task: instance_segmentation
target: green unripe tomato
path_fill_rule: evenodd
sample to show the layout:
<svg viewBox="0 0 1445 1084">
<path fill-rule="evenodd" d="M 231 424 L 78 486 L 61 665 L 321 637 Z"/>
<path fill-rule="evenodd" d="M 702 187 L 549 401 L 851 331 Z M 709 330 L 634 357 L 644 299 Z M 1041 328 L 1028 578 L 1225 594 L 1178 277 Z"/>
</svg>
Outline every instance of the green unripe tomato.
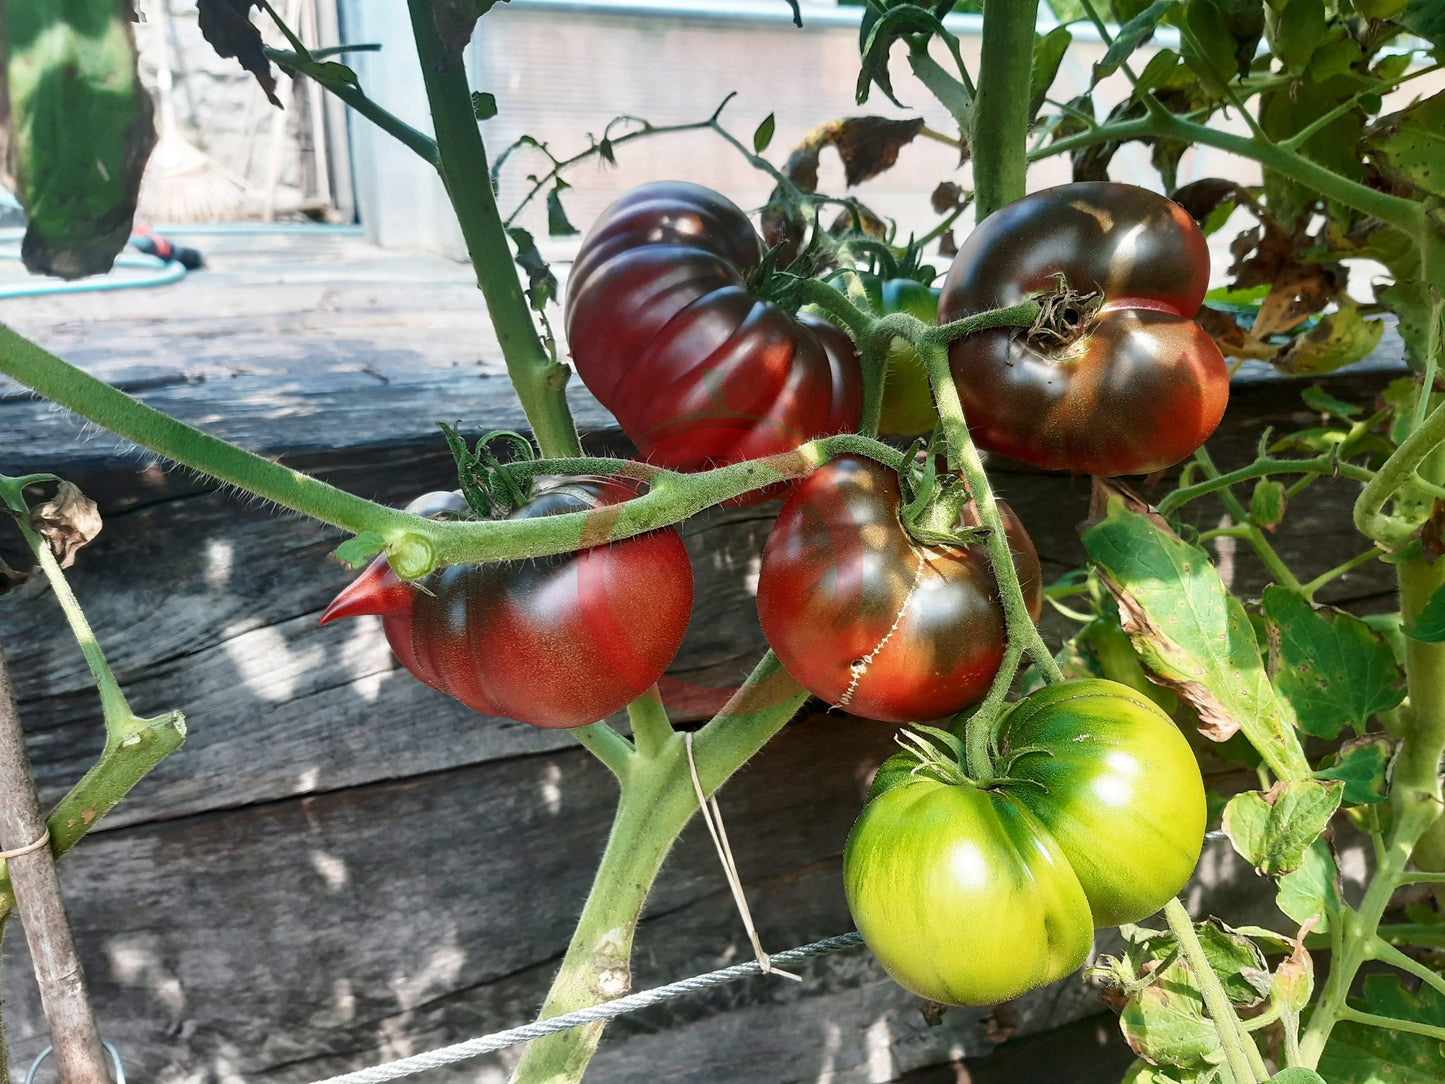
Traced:
<svg viewBox="0 0 1445 1084">
<path fill-rule="evenodd" d="M 1196 759 L 1185 738 L 1167 715 L 1145 695 L 1111 680 L 1082 680 L 1045 687 L 1023 699 L 1001 720 L 999 772 L 1022 782 L 1008 787 L 1011 798 L 1027 807 L 1058 845 L 1082 885 L 1097 927 L 1138 921 L 1157 911 L 1184 886 L 1198 864 L 1206 822 L 1205 794 Z"/>
<path fill-rule="evenodd" d="M 879 430 L 882 435 L 915 436 L 930 432 L 939 421 L 926 368 L 918 350 L 904 339 L 894 338 L 890 346 L 886 362 Z M 937 324 L 939 291 L 908 278 L 883 279 L 878 275 L 859 273 L 870 307 L 875 314 L 908 313 L 931 325 Z M 838 275 L 829 283 L 846 294 L 851 275 Z"/>
<path fill-rule="evenodd" d="M 1092 943 L 1093 924 L 1082 887 L 1057 844 L 1024 807 L 1005 793 L 915 775 L 869 801 L 849 835 L 844 854 L 845 889 L 850 910 L 866 943 L 890 975 L 905 988 L 927 999 L 951 1005 L 987 1005 L 1004 1001 L 1069 974 L 1083 964 Z"/>
</svg>

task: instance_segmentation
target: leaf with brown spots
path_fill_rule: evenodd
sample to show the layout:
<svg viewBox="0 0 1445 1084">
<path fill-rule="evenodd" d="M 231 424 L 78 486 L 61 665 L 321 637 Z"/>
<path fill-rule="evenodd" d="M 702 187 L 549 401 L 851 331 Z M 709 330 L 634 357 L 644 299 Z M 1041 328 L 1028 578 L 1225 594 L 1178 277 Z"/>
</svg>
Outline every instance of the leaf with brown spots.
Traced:
<svg viewBox="0 0 1445 1084">
<path fill-rule="evenodd" d="M 1204 551 L 1161 528 L 1147 517 L 1130 511 L 1116 497 L 1106 518 L 1083 533 L 1085 547 L 1119 606 L 1121 623 L 1153 679 L 1173 688 L 1197 713 L 1202 734 L 1218 742 L 1241 730 L 1279 778 L 1308 778 L 1311 772 L 1294 729 L 1293 713 L 1271 686 L 1250 619 L 1239 600 L 1229 594 Z"/>
</svg>

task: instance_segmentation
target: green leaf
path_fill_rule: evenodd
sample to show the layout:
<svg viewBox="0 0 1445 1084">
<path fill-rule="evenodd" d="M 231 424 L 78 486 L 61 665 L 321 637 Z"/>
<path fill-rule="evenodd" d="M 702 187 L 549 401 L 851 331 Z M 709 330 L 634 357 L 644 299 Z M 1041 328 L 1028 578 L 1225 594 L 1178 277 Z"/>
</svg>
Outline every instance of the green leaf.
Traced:
<svg viewBox="0 0 1445 1084">
<path fill-rule="evenodd" d="M 1313 928 L 1318 932 L 1327 932 L 1329 928 L 1329 916 L 1339 910 L 1340 902 L 1337 871 L 1327 843 L 1319 838 L 1306 850 L 1299 868 L 1279 879 L 1276 903 L 1281 911 L 1298 924 L 1302 925 L 1315 915 L 1321 920 Z"/>
<path fill-rule="evenodd" d="M 1346 403 L 1328 394 L 1318 385 L 1314 385 L 1301 393 L 1301 398 L 1311 409 L 1344 421 L 1350 421 L 1362 413 L 1362 408 L 1357 405 Z"/>
<path fill-rule="evenodd" d="M 1216 920 L 1212 919 L 1195 925 L 1197 935 L 1206 957 L 1231 1003 L 1237 1006 L 1248 1007 L 1259 1004 L 1270 990 L 1272 980 L 1262 952 L 1251 940 Z M 1177 940 L 1172 933 L 1165 933 L 1149 942 L 1150 950 L 1159 954 L 1161 958 L 1177 949 Z"/>
<path fill-rule="evenodd" d="M 362 568 L 368 564 L 372 558 L 385 550 L 386 544 L 385 540 L 380 534 L 370 531 L 365 531 L 338 546 L 331 556 L 339 562 L 354 570 Z"/>
<path fill-rule="evenodd" d="M 21 255 L 29 271 L 72 279 L 107 272 L 129 239 L 143 169 L 155 140 L 150 97 L 139 82 L 131 24 L 115 0 L 52 0 L 0 4 L 0 53 L 8 53 L 8 64 L 0 63 L 0 75 L 8 80 L 10 160 L 15 172 L 16 192 L 28 215 Z M 0 86 L 0 103 L 7 90 Z"/>
<path fill-rule="evenodd" d="M 1269 1078 L 1268 1084 L 1327 1084 L 1323 1077 L 1311 1069 L 1300 1067 L 1292 1067 L 1285 1069 Z"/>
<path fill-rule="evenodd" d="M 1445 1045 L 1437 1038 L 1349 1021 L 1336 1023 L 1317 1066 L 1329 1084 L 1439 1084 L 1445 1064 Z M 1365 977 L 1361 999 L 1348 999 L 1351 1007 L 1380 1016 L 1445 1027 L 1445 995 L 1424 984 L 1416 991 L 1406 990 L 1399 976 L 1392 974 L 1373 974 Z"/>
<path fill-rule="evenodd" d="M 1384 331 L 1384 321 L 1380 319 L 1366 320 L 1354 304 L 1345 303 L 1334 313 L 1323 316 L 1313 328 L 1293 338 L 1288 346 L 1271 361 L 1276 368 L 1289 375 L 1322 375 L 1364 359 L 1378 346 Z"/>
<path fill-rule="evenodd" d="M 1276 527 L 1283 519 L 1286 505 L 1285 488 L 1282 483 L 1269 479 L 1260 479 L 1253 490 L 1250 507 L 1250 518 L 1255 525 L 1268 529 Z"/>
<path fill-rule="evenodd" d="M 1430 42 L 1438 49 L 1445 49 L 1445 5 L 1441 5 L 1437 0 L 1412 0 L 1404 12 L 1396 17 L 1395 21 L 1420 37 Z"/>
<path fill-rule="evenodd" d="M 477 120 L 482 121 L 491 119 L 497 115 L 498 111 L 495 97 L 492 93 L 476 91 L 471 96 L 473 110 Z"/>
<path fill-rule="evenodd" d="M 1384 128 L 1386 136 L 1369 141 L 1376 161 L 1387 175 L 1398 181 L 1404 181 L 1426 193 L 1437 196 L 1445 195 L 1445 90 L 1413 105 L 1389 119 Z"/>
<path fill-rule="evenodd" d="M 761 154 L 769 145 L 773 138 L 775 130 L 775 115 L 771 112 L 759 125 L 753 134 L 753 145 L 755 153 Z"/>
<path fill-rule="evenodd" d="M 1271 585 L 1264 589 L 1264 612 L 1281 657 L 1279 671 L 1275 676 L 1275 688 L 1292 704 L 1300 728 L 1315 736 L 1333 739 L 1346 724 L 1362 733 L 1370 717 L 1399 705 L 1404 696 L 1402 677 L 1391 650 L 1380 635 L 1358 618 L 1338 611 L 1317 610 L 1301 596 L 1285 588 Z"/>
<path fill-rule="evenodd" d="M 1233 76 L 1246 76 L 1264 29 L 1264 22 L 1258 3 L 1235 0 L 1191 0 L 1185 10 L 1181 38 L 1181 48 L 1186 60 L 1207 87 L 1216 94 Z"/>
<path fill-rule="evenodd" d="M 1430 322 L 1434 319 L 1434 308 L 1429 289 L 1418 281 L 1397 279 L 1393 284 L 1377 290 L 1377 299 L 1394 311 L 1399 319 L 1397 329 L 1407 348 L 1407 354 L 1415 363 L 1422 363 L 1428 352 L 1428 339 Z"/>
<path fill-rule="evenodd" d="M 1303 74 L 1313 55 L 1325 35 L 1326 17 L 1323 0 L 1289 0 L 1278 10 L 1266 14 L 1266 34 L 1271 50 L 1284 66 L 1296 75 Z"/>
<path fill-rule="evenodd" d="M 546 203 L 548 218 L 548 231 L 551 236 L 568 236 L 577 234 L 581 232 L 568 220 L 562 205 L 560 195 L 562 191 L 570 186 L 559 178 L 554 186 L 547 194 Z"/>
<path fill-rule="evenodd" d="M 1030 85 L 1030 122 L 1036 117 L 1057 74 L 1073 36 L 1065 26 L 1057 26 L 1046 35 L 1035 35 Z"/>
<path fill-rule="evenodd" d="M 1177 0 L 1155 0 L 1149 6 L 1121 26 L 1116 33 L 1113 42 L 1101 60 L 1095 63 L 1093 69 L 1092 84 L 1096 84 L 1116 71 L 1140 45 L 1151 37 L 1161 19 L 1175 7 Z"/>
<path fill-rule="evenodd" d="M 1420 642 L 1431 643 L 1445 642 L 1445 586 L 1433 592 L 1413 626 L 1406 632 L 1410 638 Z"/>
<path fill-rule="evenodd" d="M 506 230 L 517 249 L 515 261 L 527 274 L 529 286 L 527 292 L 533 311 L 543 311 L 547 302 L 556 297 L 559 284 L 550 267 L 542 257 L 530 232 L 517 226 Z"/>
<path fill-rule="evenodd" d="M 1341 804 L 1352 805 L 1376 804 L 1385 800 L 1386 775 L 1391 751 L 1389 740 L 1383 736 L 1374 736 L 1348 745 L 1337 754 L 1332 764 L 1316 773 L 1316 778 L 1342 781 L 1345 785 Z"/>
<path fill-rule="evenodd" d="M 1148 517 L 1125 510 L 1121 501 L 1113 501 L 1107 517 L 1083 533 L 1084 544 L 1119 603 L 1121 621 L 1146 666 L 1189 702 L 1199 717 L 1201 731 L 1213 741 L 1222 741 L 1241 729 L 1279 778 L 1307 779 L 1311 772 L 1294 731 L 1292 710 L 1276 694 L 1265 669 L 1248 615 L 1239 601 L 1228 594 L 1204 551 L 1154 524 Z"/>
<path fill-rule="evenodd" d="M 1205 1017 L 1202 998 L 1193 988 L 1185 972 L 1172 965 L 1160 980 L 1144 988 L 1128 999 L 1120 1015 L 1120 1027 L 1126 1040 L 1135 1052 L 1158 1064 L 1188 1068 L 1217 1064 L 1223 1061 L 1224 1054 L 1212 1022 Z"/>
<path fill-rule="evenodd" d="M 1278 782 L 1268 792 L 1244 792 L 1231 799 L 1224 811 L 1222 827 L 1237 852 L 1264 874 L 1273 876 L 1291 872 L 1299 868 L 1305 851 L 1319 836 L 1339 805 L 1344 786 L 1338 781 L 1292 780 Z"/>
</svg>

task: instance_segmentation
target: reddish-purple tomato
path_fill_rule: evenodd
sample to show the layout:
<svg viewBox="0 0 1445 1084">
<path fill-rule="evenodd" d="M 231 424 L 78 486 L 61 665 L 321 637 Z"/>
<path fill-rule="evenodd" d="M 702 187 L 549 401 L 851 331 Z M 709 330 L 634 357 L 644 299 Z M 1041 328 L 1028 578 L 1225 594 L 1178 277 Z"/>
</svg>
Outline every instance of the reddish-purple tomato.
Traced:
<svg viewBox="0 0 1445 1084">
<path fill-rule="evenodd" d="M 1002 661 L 1005 648 L 1005 621 L 985 544 L 954 546 L 923 543 L 910 536 L 899 518 L 902 500 L 897 474 L 872 460 L 841 456 L 797 483 L 768 538 L 762 561 L 756 599 L 766 639 L 788 672 L 813 694 L 856 715 L 896 723 L 938 719 L 982 700 Z M 1011 508 L 1000 506 L 1031 615 L 1037 620 L 1042 602 L 1042 574 L 1035 548 Z M 976 511 L 969 509 L 963 522 L 977 525 Z"/>
<path fill-rule="evenodd" d="M 656 682 L 677 653 L 689 620 L 694 588 L 688 557 L 677 530 L 668 528 L 569 554 L 525 560 L 443 568 L 414 582 L 399 581 L 383 557 L 375 561 L 322 613 L 321 622 L 366 614 L 380 615 L 387 639 L 398 659 L 418 679 L 478 711 L 549 728 L 575 727 L 598 721 L 638 697 Z M 525 518 L 604 508 L 636 495 L 630 485 L 616 480 L 578 478 L 542 491 L 510 516 Z M 422 515 L 466 506 L 446 494 L 428 494 L 411 507 Z"/>
<path fill-rule="evenodd" d="M 687 471 L 784 452 L 818 436 L 857 429 L 862 405 L 861 373 L 851 341 L 835 327 L 816 317 L 794 317 L 748 290 L 747 276 L 761 261 L 763 247 L 744 212 L 720 195 L 696 184 L 667 180 L 633 189 L 604 211 L 585 238 L 569 276 L 565 314 L 568 342 L 577 371 L 597 399 L 612 412 L 645 459 L 666 467 Z"/>
<path fill-rule="evenodd" d="M 1049 470 L 1069 470 L 1102 476 L 1150 473 L 1180 461 L 1198 448 L 1220 422 L 1228 397 L 1228 371 L 1218 347 L 1193 320 L 1207 289 L 1210 259 L 1203 236 L 1187 212 L 1163 196 L 1122 183 L 1093 182 L 1064 185 L 1031 194 L 990 216 L 963 242 L 944 284 L 939 309 L 940 323 L 1020 302 L 1032 294 L 1050 291 L 1061 273 L 1074 290 L 1102 294 L 1100 308 L 1062 339 L 1011 328 L 988 330 L 955 340 L 950 347 L 951 366 L 973 437 L 980 446 Z"/>
</svg>

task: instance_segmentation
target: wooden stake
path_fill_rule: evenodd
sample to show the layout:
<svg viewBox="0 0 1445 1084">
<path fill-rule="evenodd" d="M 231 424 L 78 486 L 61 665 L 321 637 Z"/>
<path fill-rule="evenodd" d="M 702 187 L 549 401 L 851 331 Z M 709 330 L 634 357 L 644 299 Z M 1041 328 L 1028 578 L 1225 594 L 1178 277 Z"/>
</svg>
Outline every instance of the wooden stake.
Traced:
<svg viewBox="0 0 1445 1084">
<path fill-rule="evenodd" d="M 7 861 L 17 909 L 26 933 L 45 1017 L 51 1034 L 57 1068 L 62 1084 L 110 1084 L 111 1080 L 62 899 L 58 879 L 27 756 L 17 706 L 3 653 L 0 649 L 0 850 L 12 855 Z"/>
</svg>

